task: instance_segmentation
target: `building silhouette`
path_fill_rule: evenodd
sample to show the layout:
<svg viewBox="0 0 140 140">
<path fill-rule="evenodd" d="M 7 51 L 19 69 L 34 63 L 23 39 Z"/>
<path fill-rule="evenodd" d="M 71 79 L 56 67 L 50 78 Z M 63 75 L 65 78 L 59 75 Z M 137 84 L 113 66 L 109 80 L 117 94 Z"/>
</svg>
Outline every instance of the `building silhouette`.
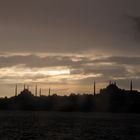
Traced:
<svg viewBox="0 0 140 140">
<path fill-rule="evenodd" d="M 133 91 L 133 83 L 131 79 L 130 86 L 130 91 Z"/>
<path fill-rule="evenodd" d="M 16 83 L 15 90 L 15 96 L 17 96 L 17 91 L 18 93 L 17 89 L 17 85 Z"/>
<path fill-rule="evenodd" d="M 93 93 L 95 96 L 96 92 L 96 82 L 94 80 L 94 93 Z"/>
<path fill-rule="evenodd" d="M 34 96 L 32 93 L 32 92 L 25 88 L 23 91 L 22 90 L 18 96 L 26 96 L 24 97 L 29 96 Z"/>
<path fill-rule="evenodd" d="M 108 86 L 105 88 L 100 90 L 100 94 L 107 94 L 118 93 L 122 92 L 121 91 L 120 87 L 119 89 L 115 81 L 113 84 L 111 81 Z"/>
<path fill-rule="evenodd" d="M 94 90 L 92 94 L 78 94 L 74 93 L 68 96 L 60 96 L 56 94 L 52 95 L 51 94 L 51 89 L 49 88 L 48 92 L 48 96 L 42 95 L 42 91 L 40 87 L 39 91 L 39 95 L 41 96 L 37 96 L 38 94 L 37 92 L 38 88 L 36 83 L 35 88 L 35 94 L 32 93 L 29 89 L 29 87 L 24 84 L 23 90 L 18 94 L 18 87 L 16 83 L 15 88 L 15 94 L 13 97 L 7 98 L 0 98 L 0 110 L 36 110 L 57 111 L 81 111 L 104 112 L 127 112 L 132 113 L 132 112 L 136 113 L 140 113 L 140 92 L 137 91 L 133 89 L 133 83 L 134 82 L 130 81 L 130 90 L 120 89 L 116 82 L 114 82 L 110 81 L 108 85 L 104 88 L 100 90 L 99 95 L 96 91 L 96 82 L 94 82 Z"/>
<path fill-rule="evenodd" d="M 37 84 L 36 83 L 35 90 L 35 96 L 37 96 L 38 90 Z"/>
<path fill-rule="evenodd" d="M 52 95 L 51 94 L 51 89 L 49 87 L 48 96 Z"/>
<path fill-rule="evenodd" d="M 39 96 L 43 95 L 42 94 L 42 89 L 40 88 L 39 92 Z"/>
</svg>

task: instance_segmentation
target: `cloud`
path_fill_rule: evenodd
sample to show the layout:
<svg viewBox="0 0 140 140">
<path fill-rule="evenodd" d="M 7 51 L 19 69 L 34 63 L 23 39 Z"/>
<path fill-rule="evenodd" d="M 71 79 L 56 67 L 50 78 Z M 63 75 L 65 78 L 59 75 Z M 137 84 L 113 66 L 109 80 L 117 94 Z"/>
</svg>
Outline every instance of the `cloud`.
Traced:
<svg viewBox="0 0 140 140">
<path fill-rule="evenodd" d="M 18 55 L 4 56 L 0 56 L 0 65 L 1 69 L 3 67 L 8 67 L 17 65 L 21 65 L 21 64 L 26 66 L 27 67 L 35 68 L 35 67 L 39 68 L 44 67 L 54 67 L 58 66 L 57 67 L 61 66 L 62 68 L 62 66 L 73 67 L 77 67 L 81 66 L 86 63 L 91 62 L 90 58 L 89 58 L 85 56 L 71 55 L 73 56 L 64 56 L 60 54 L 61 55 L 49 55 L 42 57 L 43 56 L 33 55 Z"/>
<path fill-rule="evenodd" d="M 113 63 L 117 64 L 121 64 L 136 65 L 140 65 L 140 57 L 138 56 L 113 56 L 104 58 L 98 59 L 97 58 L 94 62 L 102 63 L 105 62 Z"/>
<path fill-rule="evenodd" d="M 18 55 L 14 55 L 16 56 L 11 56 L 5 57 L 7 56 L 1 56 L 0 59 L 0 67 L 8 67 L 16 65 L 23 64 L 28 67 L 48 67 L 52 66 L 50 67 L 55 66 L 65 66 L 74 64 L 74 63 L 69 57 L 53 56 L 44 57 L 42 58 L 38 56 L 34 55 L 28 55 L 24 56 Z"/>
<path fill-rule="evenodd" d="M 135 17 L 131 16 L 130 17 L 135 23 L 135 27 L 136 31 L 140 33 L 140 16 Z"/>
<path fill-rule="evenodd" d="M 62 81 L 60 82 L 67 83 L 77 83 L 85 80 L 85 82 L 91 79 L 94 79 L 100 81 L 107 81 L 111 79 L 126 79 L 131 77 L 136 78 L 140 77 L 140 70 L 139 72 L 140 64 L 140 57 L 130 56 L 132 57 L 116 56 L 97 57 L 77 56 L 79 55 L 71 56 L 64 56 L 58 55 L 54 56 L 48 55 L 48 56 L 26 55 L 13 55 L 11 56 L 0 56 L 0 62 L 1 80 L 8 79 L 15 80 L 15 81 L 20 79 L 24 80 L 27 79 L 31 81 L 35 80 L 39 82 L 44 82 L 46 78 L 51 82 L 52 81 L 56 83 Z"/>
<path fill-rule="evenodd" d="M 59 2 L 55 0 L 34 0 L 30 0 L 30 2 L 26 0 L 22 1 L 14 0 L 11 2 L 10 0 L 0 1 L 0 20 L 1 18 L 0 27 L 0 52 L 32 52 L 61 53 L 87 53 L 88 50 L 94 54 L 102 53 L 100 54 L 113 54 L 117 55 L 124 52 L 125 50 L 125 54 L 138 54 L 139 50 L 139 43 L 135 42 L 131 35 L 129 24 L 123 17 L 124 14 L 130 14 L 135 15 L 140 12 L 139 7 L 140 2 L 136 0 L 132 2 L 128 0 L 126 5 L 126 0 L 118 0 L 116 1 L 108 0 L 105 2 L 101 0 L 70 0 L 72 1 L 59 0 Z"/>
</svg>

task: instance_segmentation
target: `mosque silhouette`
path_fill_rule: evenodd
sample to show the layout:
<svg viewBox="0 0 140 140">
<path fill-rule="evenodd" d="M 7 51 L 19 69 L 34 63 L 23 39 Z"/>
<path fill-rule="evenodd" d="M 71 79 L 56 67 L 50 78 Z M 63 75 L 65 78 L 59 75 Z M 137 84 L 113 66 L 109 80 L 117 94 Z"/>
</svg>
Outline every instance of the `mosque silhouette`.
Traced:
<svg viewBox="0 0 140 140">
<path fill-rule="evenodd" d="M 47 96 L 43 95 L 40 87 L 38 95 L 38 88 L 37 84 L 35 87 L 35 91 L 34 95 L 29 89 L 29 86 L 24 85 L 23 89 L 18 95 L 18 87 L 16 84 L 15 89 L 15 96 L 9 98 L 5 97 L 6 98 L 0 98 L 0 110 L 33 110 L 38 111 L 36 110 L 57 111 L 74 111 L 95 112 L 118 112 L 122 113 L 126 112 L 131 113 L 140 113 L 140 94 L 137 90 L 133 90 L 133 83 L 134 82 L 130 81 L 130 89 L 128 90 L 122 89 L 118 87 L 116 82 L 112 82 L 110 81 L 106 88 L 100 89 L 100 93 L 96 93 L 96 84 L 94 81 L 94 86 L 93 93 L 91 94 L 81 94 L 81 95 L 73 93 L 68 96 L 60 96 L 56 94 L 51 94 L 51 89 L 49 89 L 48 94 Z"/>
</svg>

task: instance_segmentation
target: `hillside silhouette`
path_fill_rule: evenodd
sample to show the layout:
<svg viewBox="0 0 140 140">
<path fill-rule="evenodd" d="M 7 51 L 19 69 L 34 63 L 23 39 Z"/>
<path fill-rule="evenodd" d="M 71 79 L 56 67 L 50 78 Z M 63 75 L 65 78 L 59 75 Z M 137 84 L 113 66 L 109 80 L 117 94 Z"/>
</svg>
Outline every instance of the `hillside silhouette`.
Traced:
<svg viewBox="0 0 140 140">
<path fill-rule="evenodd" d="M 30 92 L 28 88 L 26 90 L 25 85 L 23 90 L 18 95 L 17 92 L 17 87 L 16 85 L 15 92 L 15 96 L 9 98 L 5 97 L 6 98 L 0 98 L 0 110 L 33 110 L 37 111 L 41 110 L 48 111 L 73 111 L 94 112 L 113 112 L 136 113 L 140 113 L 140 92 L 133 90 L 132 80 L 130 86 L 130 90 L 128 90 L 122 89 L 117 86 L 116 82 L 110 82 L 108 86 L 105 88 L 100 90 L 100 93 L 96 94 L 96 83 L 94 83 L 94 90 L 93 94 L 84 94 L 80 95 L 74 94 L 74 93 L 68 96 L 58 96 L 57 94 L 51 95 L 50 94 L 50 88 L 49 91 L 49 95 L 47 96 L 41 95 L 41 89 L 40 90 L 40 94 L 38 97 L 37 94 L 37 87 L 36 85 L 35 95 L 34 95 Z"/>
</svg>

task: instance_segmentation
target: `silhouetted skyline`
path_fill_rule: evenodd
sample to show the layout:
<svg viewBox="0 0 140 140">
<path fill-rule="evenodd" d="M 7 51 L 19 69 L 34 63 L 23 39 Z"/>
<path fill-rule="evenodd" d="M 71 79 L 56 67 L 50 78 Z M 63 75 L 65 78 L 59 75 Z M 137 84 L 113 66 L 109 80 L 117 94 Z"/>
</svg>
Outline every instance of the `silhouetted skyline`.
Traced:
<svg viewBox="0 0 140 140">
<path fill-rule="evenodd" d="M 68 96 L 62 96 L 55 94 L 51 93 L 51 92 L 50 88 L 47 96 L 40 94 L 38 96 L 38 87 L 36 84 L 35 89 L 35 94 L 30 91 L 25 85 L 23 89 L 18 95 L 17 92 L 17 84 L 15 87 L 15 96 L 13 96 L 9 98 L 5 97 L 6 98 L 0 98 L 0 110 L 30 110 L 35 111 L 39 110 L 54 111 L 74 111 L 95 112 L 112 112 L 133 113 L 140 113 L 140 92 L 137 91 L 133 89 L 133 83 L 134 82 L 130 81 L 130 89 L 128 90 L 119 88 L 116 82 L 109 82 L 109 83 L 106 88 L 100 89 L 100 93 L 96 94 L 96 85 L 94 81 L 94 86 L 93 93 L 86 94 L 82 94 L 72 93 Z"/>
<path fill-rule="evenodd" d="M 23 84 L 23 89 L 19 88 L 17 83 L 14 88 L 14 92 L 15 92 L 12 96 L 14 95 L 17 96 L 21 93 L 25 91 L 25 93 L 27 92 L 28 94 L 28 92 L 37 97 L 38 96 L 50 96 L 55 94 L 61 96 L 63 96 L 63 94 L 59 94 L 59 93 L 52 91 L 54 90 L 50 88 L 49 87 L 47 92 L 43 92 L 42 94 L 42 88 L 38 87 L 38 84 L 35 85 L 33 90 L 31 90 L 29 89 L 29 85 Z M 68 96 L 74 93 L 74 94 L 87 94 L 96 95 L 104 93 L 104 89 L 105 90 L 109 89 L 110 88 L 114 88 L 118 90 L 119 89 L 118 86 L 119 84 L 115 81 L 111 81 L 111 79 L 108 83 L 108 85 L 106 85 L 106 88 L 102 88 L 97 91 L 96 89 L 98 89 L 98 84 L 100 84 L 94 81 L 93 84 L 93 88 L 90 92 L 84 93 L 85 92 L 79 93 L 73 92 L 73 93 L 69 93 Z M 133 81 L 131 80 L 127 89 L 122 88 L 122 91 L 131 92 L 135 91 L 140 92 L 135 89 Z M 65 96 L 67 95 L 65 94 L 64 94 Z M 108 91 L 105 91 L 105 93 L 106 92 Z M 5 97 L 7 97 L 6 95 Z"/>
</svg>

